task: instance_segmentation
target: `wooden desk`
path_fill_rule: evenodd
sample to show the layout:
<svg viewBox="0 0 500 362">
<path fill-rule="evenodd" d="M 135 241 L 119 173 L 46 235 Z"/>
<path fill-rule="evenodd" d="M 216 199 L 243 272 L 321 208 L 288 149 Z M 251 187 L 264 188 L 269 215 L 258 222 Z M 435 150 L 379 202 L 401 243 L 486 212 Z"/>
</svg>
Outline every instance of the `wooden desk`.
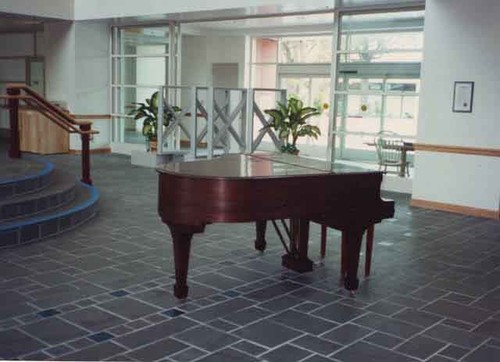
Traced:
<svg viewBox="0 0 500 362">
<path fill-rule="evenodd" d="M 69 153 L 69 135 L 70 134 L 38 112 L 33 110 L 19 110 L 19 117 L 20 147 L 21 151 L 43 154 Z"/>
</svg>

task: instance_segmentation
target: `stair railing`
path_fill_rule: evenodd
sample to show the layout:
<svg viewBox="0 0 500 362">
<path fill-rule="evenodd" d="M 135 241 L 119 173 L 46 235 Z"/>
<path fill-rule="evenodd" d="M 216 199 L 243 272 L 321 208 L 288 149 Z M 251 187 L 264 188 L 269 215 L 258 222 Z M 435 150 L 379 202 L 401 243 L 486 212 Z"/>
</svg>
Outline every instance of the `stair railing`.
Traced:
<svg viewBox="0 0 500 362">
<path fill-rule="evenodd" d="M 78 121 L 58 107 L 48 102 L 45 98 L 25 84 L 7 84 L 7 96 L 2 98 L 7 99 L 8 103 L 10 119 L 10 133 L 11 131 L 9 154 L 9 158 L 21 158 L 19 127 L 19 102 L 22 101 L 29 107 L 37 111 L 69 133 L 80 134 L 82 145 L 81 159 L 82 157 L 82 176 L 81 181 L 86 184 L 92 185 L 92 181 L 90 175 L 90 140 L 93 134 L 99 133 L 91 128 L 91 122 L 87 121 Z"/>
</svg>

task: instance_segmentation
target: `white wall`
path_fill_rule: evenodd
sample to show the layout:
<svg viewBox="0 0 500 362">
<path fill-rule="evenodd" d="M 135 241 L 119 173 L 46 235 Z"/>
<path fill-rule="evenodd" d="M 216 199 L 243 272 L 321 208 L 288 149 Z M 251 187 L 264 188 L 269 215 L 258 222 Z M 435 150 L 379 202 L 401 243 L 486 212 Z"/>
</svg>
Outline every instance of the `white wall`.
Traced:
<svg viewBox="0 0 500 362">
<path fill-rule="evenodd" d="M 46 90 L 46 99 L 53 101 L 64 101 L 70 111 L 74 111 L 76 99 L 75 95 L 76 79 L 76 50 L 75 27 L 74 23 L 65 22 L 60 23 L 47 23 L 44 28 L 45 60 Z"/>
<path fill-rule="evenodd" d="M 331 0 L 318 0 L 306 2 L 299 0 L 213 0 L 209 1 L 203 0 L 172 0 L 168 1 L 162 0 L 144 0 L 140 1 L 134 0 L 75 0 L 75 20 L 147 15 L 170 14 L 174 13 L 195 12 L 240 8 L 243 12 L 238 15 L 249 15 L 256 12 L 273 13 L 277 13 L 283 11 L 296 11 L 310 9 L 320 9 L 333 8 L 334 2 Z M 252 12 L 244 8 L 252 7 Z M 220 18 L 220 13 L 216 15 Z"/>
<path fill-rule="evenodd" d="M 35 47 L 35 38 L 33 33 L 18 33 L 16 34 L 8 33 L 6 34 L 0 34 L 0 56 L 33 56 Z"/>
<path fill-rule="evenodd" d="M 244 36 L 205 36 L 183 35 L 182 40 L 182 50 L 181 83 L 184 86 L 215 86 L 213 78 L 213 64 L 238 64 L 238 73 L 236 77 L 232 74 L 228 75 L 236 81 L 233 87 L 244 87 L 245 47 L 246 42 Z M 240 96 L 238 92 L 234 92 L 231 96 L 231 108 L 236 103 Z M 184 94 L 181 103 L 185 106 L 189 103 L 188 94 Z M 198 97 L 202 104 L 205 104 L 205 94 L 201 92 Z M 232 124 L 237 130 L 239 126 L 239 121 L 236 121 Z M 236 147 L 232 141 L 232 148 Z"/>
<path fill-rule="evenodd" d="M 422 88 L 420 98 L 420 117 L 418 126 L 417 143 L 500 149 L 500 73 L 498 67 L 500 56 L 500 49 L 497 45 L 500 32 L 500 2 L 496 0 L 427 0 L 424 33 L 424 52 Z M 500 201 L 500 159 L 488 157 L 425 152 L 417 152 L 415 163 L 415 175 L 413 193 L 413 199 L 426 200 L 490 210 L 498 210 Z M 453 86 L 455 81 L 475 81 L 473 113 L 452 113 Z"/>
<path fill-rule="evenodd" d="M 109 114 L 109 76 L 110 72 L 109 57 L 109 30 L 107 24 L 101 23 L 53 23 L 45 25 L 46 98 L 52 101 L 64 101 L 72 114 Z M 101 133 L 95 136 L 91 144 L 91 148 L 99 148 L 109 145 L 110 131 L 110 120 L 95 120 L 92 127 Z M 80 139 L 79 135 L 70 135 L 70 149 L 81 149 Z"/>
<path fill-rule="evenodd" d="M 208 70 L 210 66 L 207 62 L 206 55 L 207 57 L 207 46 L 206 37 L 202 36 L 182 35 L 182 51 L 181 74 L 181 84 L 188 86 L 192 86 L 208 84 L 209 80 L 209 74 Z"/>
<path fill-rule="evenodd" d="M 110 45 L 109 41 L 110 37 L 110 31 L 107 23 L 84 23 L 80 22 L 75 24 L 75 40 L 76 44 L 75 53 L 75 100 L 73 113 L 82 115 L 89 114 L 109 114 L 110 110 L 110 97 L 109 90 L 110 68 Z M 93 120 L 93 129 L 99 130 L 99 134 L 94 136 L 91 142 L 91 148 L 109 147 L 111 134 L 111 120 Z M 72 143 L 78 150 L 80 144 L 79 140 Z"/>
<path fill-rule="evenodd" d="M 35 37 L 33 33 L 20 33 L 18 34 L 0 34 L 0 57 L 27 56 L 35 56 Z M 5 95 L 5 82 L 15 82 L 24 83 L 26 80 L 26 63 L 24 58 L 19 58 L 15 59 L 0 59 L 0 93 Z M 0 112 L 0 128 L 9 128 L 8 110 L 2 109 Z M 40 35 L 38 35 L 37 48 L 38 55 L 40 55 Z"/>
<path fill-rule="evenodd" d="M 74 16 L 74 0 L 2 0 L 0 3 L 0 12 L 31 15 L 38 16 L 62 19 L 72 19 Z"/>
<path fill-rule="evenodd" d="M 182 69 L 181 81 L 182 85 L 189 85 L 212 86 L 212 65 L 215 63 L 238 63 L 239 74 L 238 79 L 238 86 L 243 88 L 245 63 L 245 36 L 202 36 L 184 35 L 182 39 Z"/>
</svg>

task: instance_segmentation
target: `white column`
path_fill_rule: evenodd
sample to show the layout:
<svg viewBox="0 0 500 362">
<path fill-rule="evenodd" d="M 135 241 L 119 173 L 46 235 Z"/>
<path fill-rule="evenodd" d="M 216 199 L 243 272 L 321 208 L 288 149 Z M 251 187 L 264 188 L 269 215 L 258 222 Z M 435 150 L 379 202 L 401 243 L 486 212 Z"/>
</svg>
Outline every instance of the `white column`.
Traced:
<svg viewBox="0 0 500 362">
<path fill-rule="evenodd" d="M 46 97 L 50 100 L 65 102 L 72 112 L 75 105 L 76 69 L 76 54 L 75 27 L 74 23 L 65 22 L 59 23 L 46 23 L 44 30 L 45 65 L 46 87 Z"/>
<path fill-rule="evenodd" d="M 110 66 L 109 61 L 109 26 L 105 23 L 74 23 L 67 22 L 63 23 L 45 23 L 44 36 L 45 69 L 46 83 L 46 98 L 51 101 L 60 101 L 66 104 L 71 113 L 83 115 L 110 114 L 109 85 Z M 91 140 L 91 148 L 107 147 L 110 142 L 110 120 L 93 120 L 93 128 L 101 132 Z M 79 135 L 70 135 L 70 149 L 81 149 Z"/>
</svg>

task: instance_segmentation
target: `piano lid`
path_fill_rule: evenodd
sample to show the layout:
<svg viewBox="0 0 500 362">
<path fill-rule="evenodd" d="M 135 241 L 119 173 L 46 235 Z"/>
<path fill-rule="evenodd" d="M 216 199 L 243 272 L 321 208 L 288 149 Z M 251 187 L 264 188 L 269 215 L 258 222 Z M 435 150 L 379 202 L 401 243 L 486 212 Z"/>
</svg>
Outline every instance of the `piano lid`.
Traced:
<svg viewBox="0 0 500 362">
<path fill-rule="evenodd" d="M 173 174 L 179 174 L 185 176 L 216 178 L 267 178 L 287 176 L 308 176 L 332 174 L 375 173 L 380 173 L 379 171 L 375 171 L 358 167 L 350 166 L 337 162 L 333 164 L 329 162 L 279 153 L 273 154 L 267 154 L 263 153 L 250 155 L 240 154 L 234 154 L 225 156 L 211 160 L 205 160 L 186 162 L 174 162 L 159 166 L 156 170 L 160 173 Z"/>
</svg>

